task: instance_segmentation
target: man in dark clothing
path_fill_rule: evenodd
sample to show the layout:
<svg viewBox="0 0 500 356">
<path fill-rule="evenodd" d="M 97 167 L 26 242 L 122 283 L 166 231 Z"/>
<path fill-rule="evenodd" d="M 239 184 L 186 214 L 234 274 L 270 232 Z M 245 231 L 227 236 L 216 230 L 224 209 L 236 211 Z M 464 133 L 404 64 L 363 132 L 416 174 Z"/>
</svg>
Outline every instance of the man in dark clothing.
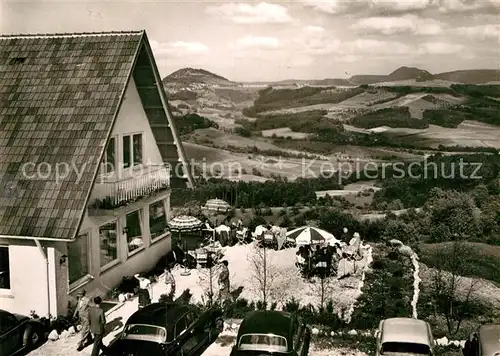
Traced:
<svg viewBox="0 0 500 356">
<path fill-rule="evenodd" d="M 107 348 L 103 345 L 103 337 L 104 337 L 106 321 L 104 312 L 100 305 L 102 301 L 101 297 L 98 296 L 94 298 L 94 302 L 95 306 L 92 306 L 89 310 L 89 314 L 90 330 L 94 337 L 94 343 L 92 352 L 91 356 L 99 356 L 99 351 L 101 350 L 105 353 Z"/>
<path fill-rule="evenodd" d="M 92 337 L 90 332 L 89 319 L 90 299 L 86 296 L 86 292 L 87 291 L 83 290 L 78 293 L 78 303 L 72 318 L 77 318 L 78 316 L 79 323 L 81 326 L 80 334 L 81 336 L 80 341 L 78 345 L 77 351 L 80 351 L 92 342 Z"/>
<path fill-rule="evenodd" d="M 230 282 L 229 278 L 228 261 L 225 260 L 221 262 L 222 265 L 222 269 L 220 273 L 218 282 L 219 282 L 220 289 L 221 303 L 223 303 L 230 298 Z"/>
</svg>

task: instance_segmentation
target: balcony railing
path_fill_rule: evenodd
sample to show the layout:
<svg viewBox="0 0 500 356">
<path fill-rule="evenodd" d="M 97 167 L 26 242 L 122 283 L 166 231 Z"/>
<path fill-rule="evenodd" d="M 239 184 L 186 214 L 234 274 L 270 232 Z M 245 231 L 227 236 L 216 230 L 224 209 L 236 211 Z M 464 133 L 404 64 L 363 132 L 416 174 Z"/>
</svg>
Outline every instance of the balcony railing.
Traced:
<svg viewBox="0 0 500 356">
<path fill-rule="evenodd" d="M 103 209 L 112 209 L 124 205 L 129 202 L 148 196 L 156 192 L 166 189 L 170 186 L 170 169 L 166 167 L 143 167 L 142 169 L 132 170 L 127 176 L 118 178 L 116 176 L 106 177 L 99 177 L 94 185 L 92 196 L 92 208 Z"/>
</svg>

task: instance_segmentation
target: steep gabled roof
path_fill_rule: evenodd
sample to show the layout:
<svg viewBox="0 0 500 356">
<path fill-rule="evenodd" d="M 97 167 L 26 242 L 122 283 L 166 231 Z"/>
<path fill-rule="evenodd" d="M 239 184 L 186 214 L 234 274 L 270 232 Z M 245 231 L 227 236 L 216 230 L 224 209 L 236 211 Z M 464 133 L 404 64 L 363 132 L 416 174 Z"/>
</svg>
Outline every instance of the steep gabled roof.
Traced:
<svg viewBox="0 0 500 356">
<path fill-rule="evenodd" d="M 159 77 L 157 69 L 144 31 L 123 32 L 41 35 L 24 35 L 0 36 L 0 237 L 30 237 L 67 240 L 75 237 L 81 223 L 91 190 L 96 176 L 124 94 L 131 76 L 140 79 L 137 63 L 141 56 L 143 63 L 140 70 L 148 72 L 143 77 Z M 165 110 L 166 100 L 164 90 L 160 85 L 153 93 L 137 88 L 144 104 L 147 97 L 160 97 L 163 105 L 153 114 L 147 112 L 148 119 L 160 121 L 160 130 L 170 129 L 166 132 L 154 132 L 156 140 L 159 134 L 165 137 L 158 145 L 165 162 L 171 161 L 186 160 L 169 112 Z M 62 171 L 66 164 L 70 167 L 67 178 L 56 181 L 56 166 Z M 173 146 L 175 150 L 167 152 L 167 146 Z"/>
</svg>

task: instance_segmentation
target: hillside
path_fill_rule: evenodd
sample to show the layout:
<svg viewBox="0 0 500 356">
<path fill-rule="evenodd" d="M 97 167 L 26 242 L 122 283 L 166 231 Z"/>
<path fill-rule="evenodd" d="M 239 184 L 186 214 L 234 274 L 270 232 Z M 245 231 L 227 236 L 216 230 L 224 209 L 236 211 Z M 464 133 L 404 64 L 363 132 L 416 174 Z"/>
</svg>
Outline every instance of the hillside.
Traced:
<svg viewBox="0 0 500 356">
<path fill-rule="evenodd" d="M 234 83 L 227 79 L 221 76 L 208 71 L 203 69 L 187 68 L 182 68 L 172 73 L 165 77 L 162 81 L 164 85 L 175 84 L 181 84 L 190 85 L 194 84 L 217 85 L 234 85 Z"/>
<path fill-rule="evenodd" d="M 500 70 L 486 69 L 480 69 L 476 70 L 461 70 L 442 73 L 433 75 L 437 79 L 438 79 L 467 84 L 480 84 L 497 81 L 500 81 Z"/>
</svg>

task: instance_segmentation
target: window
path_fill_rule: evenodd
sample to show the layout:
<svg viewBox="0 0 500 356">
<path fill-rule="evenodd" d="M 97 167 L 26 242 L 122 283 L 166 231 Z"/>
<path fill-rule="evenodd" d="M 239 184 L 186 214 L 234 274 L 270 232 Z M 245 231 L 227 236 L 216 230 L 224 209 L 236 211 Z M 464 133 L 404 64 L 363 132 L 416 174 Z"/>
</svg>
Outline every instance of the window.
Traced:
<svg viewBox="0 0 500 356">
<path fill-rule="evenodd" d="M 114 261 L 118 258 L 117 249 L 117 222 L 112 222 L 105 225 L 101 226 L 99 230 L 100 246 L 100 265 L 101 267 L 105 266 Z"/>
<path fill-rule="evenodd" d="M 387 342 L 382 344 L 382 349 L 383 353 L 397 353 L 408 354 L 425 355 L 429 355 L 430 349 L 429 345 L 415 343 L 395 342 Z"/>
<path fill-rule="evenodd" d="M 6 246 L 0 246 L 0 289 L 10 289 L 10 271 L 9 252 L 9 248 Z"/>
<path fill-rule="evenodd" d="M 69 283 L 75 282 L 85 276 L 89 273 L 89 262 L 88 239 L 88 234 L 84 234 L 79 236 L 72 242 L 68 244 L 68 259 L 69 279 Z"/>
<path fill-rule="evenodd" d="M 187 315 L 186 313 L 186 326 L 190 326 L 191 325 L 198 319 L 196 314 L 195 313 L 191 311 L 190 313 L 189 311 Z"/>
<path fill-rule="evenodd" d="M 286 339 L 280 336 L 269 334 L 246 334 L 240 337 L 239 344 L 239 349 L 242 350 L 263 351 L 274 352 L 278 352 L 282 353 L 287 352 L 288 348 Z"/>
<path fill-rule="evenodd" d="M 180 334 L 187 329 L 186 319 L 185 316 L 182 316 L 177 322 L 175 326 L 175 338 L 179 337 Z"/>
<path fill-rule="evenodd" d="M 132 166 L 140 165 L 143 163 L 143 159 L 142 134 L 135 134 L 133 135 L 127 135 L 123 136 L 123 162 L 124 168 L 128 168 Z"/>
<path fill-rule="evenodd" d="M 168 231 L 167 219 L 166 215 L 165 206 L 165 201 L 161 200 L 150 205 L 149 208 L 149 222 L 151 237 L 152 240 L 162 235 Z"/>
<path fill-rule="evenodd" d="M 115 171 L 116 163 L 115 156 L 116 158 L 116 139 L 113 137 L 111 137 L 106 148 L 106 150 L 103 163 L 104 165 L 104 173 L 110 173 Z"/>
<path fill-rule="evenodd" d="M 126 226 L 127 242 L 129 253 L 143 246 L 144 242 L 143 243 L 142 230 L 142 217 L 139 210 L 133 212 L 126 215 Z"/>
<path fill-rule="evenodd" d="M 137 165 L 141 165 L 142 163 L 142 134 L 136 134 L 134 135 L 133 136 L 133 159 L 132 159 L 134 166 Z"/>
</svg>

